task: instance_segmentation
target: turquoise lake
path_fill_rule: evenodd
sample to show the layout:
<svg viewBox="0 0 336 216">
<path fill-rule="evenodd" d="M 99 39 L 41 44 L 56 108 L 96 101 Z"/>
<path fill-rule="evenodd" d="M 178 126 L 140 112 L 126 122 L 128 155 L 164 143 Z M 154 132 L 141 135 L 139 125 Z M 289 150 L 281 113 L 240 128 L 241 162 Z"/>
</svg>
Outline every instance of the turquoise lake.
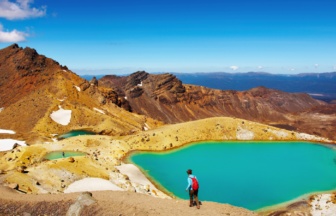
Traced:
<svg viewBox="0 0 336 216">
<path fill-rule="evenodd" d="M 308 193 L 332 190 L 336 189 L 336 151 L 329 147 L 308 142 L 213 142 L 193 143 L 177 149 L 164 152 L 135 152 L 129 155 L 128 160 L 141 168 L 143 172 L 163 189 L 182 199 L 189 199 L 186 189 L 188 176 L 185 171 L 191 168 L 198 179 L 200 184 L 199 195 L 200 201 L 212 201 L 222 203 L 228 203 L 232 205 L 254 210 L 292 200 Z"/>
<path fill-rule="evenodd" d="M 72 151 L 64 151 L 64 157 L 63 156 L 63 152 L 61 151 L 57 151 L 49 153 L 45 156 L 43 157 L 46 159 L 52 160 L 62 158 L 72 157 L 79 156 L 85 156 L 86 154 L 87 153 Z"/>
<path fill-rule="evenodd" d="M 60 139 L 64 139 L 76 136 L 83 135 L 95 135 L 97 134 L 93 132 L 88 130 L 72 130 L 74 131 L 70 131 L 66 133 L 58 135 L 57 138 Z"/>
</svg>

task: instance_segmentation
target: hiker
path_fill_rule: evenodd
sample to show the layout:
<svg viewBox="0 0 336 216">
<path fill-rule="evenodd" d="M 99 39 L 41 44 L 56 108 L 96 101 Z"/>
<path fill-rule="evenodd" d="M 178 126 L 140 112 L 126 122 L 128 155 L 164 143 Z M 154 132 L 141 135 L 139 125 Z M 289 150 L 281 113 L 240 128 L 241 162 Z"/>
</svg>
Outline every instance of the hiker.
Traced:
<svg viewBox="0 0 336 216">
<path fill-rule="evenodd" d="M 194 196 L 197 205 L 197 209 L 201 209 L 200 208 L 198 197 L 198 192 L 199 186 L 198 181 L 196 177 L 197 176 L 192 175 L 192 170 L 188 169 L 190 170 L 187 170 L 188 178 L 188 186 L 186 190 L 187 192 L 189 189 L 190 203 L 189 207 L 193 207 L 193 198 Z"/>
<path fill-rule="evenodd" d="M 62 153 L 63 159 L 65 157 L 65 153 L 63 151 Z"/>
</svg>

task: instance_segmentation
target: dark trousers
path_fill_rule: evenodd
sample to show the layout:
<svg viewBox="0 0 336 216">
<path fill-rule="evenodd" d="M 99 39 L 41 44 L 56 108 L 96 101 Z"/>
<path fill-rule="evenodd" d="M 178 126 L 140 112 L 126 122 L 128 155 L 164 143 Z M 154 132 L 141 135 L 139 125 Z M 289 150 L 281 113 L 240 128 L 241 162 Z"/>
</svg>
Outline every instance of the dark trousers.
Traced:
<svg viewBox="0 0 336 216">
<path fill-rule="evenodd" d="M 194 196 L 197 206 L 199 206 L 198 193 L 198 189 L 196 190 L 191 190 L 189 191 L 190 199 L 190 205 L 193 205 L 193 198 Z"/>
</svg>

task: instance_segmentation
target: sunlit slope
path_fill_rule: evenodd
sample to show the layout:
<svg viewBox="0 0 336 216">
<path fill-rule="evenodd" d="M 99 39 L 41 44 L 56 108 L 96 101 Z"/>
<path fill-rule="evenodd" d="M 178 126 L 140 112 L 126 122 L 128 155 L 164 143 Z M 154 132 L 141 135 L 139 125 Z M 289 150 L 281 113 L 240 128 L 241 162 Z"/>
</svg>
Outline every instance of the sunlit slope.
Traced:
<svg viewBox="0 0 336 216">
<path fill-rule="evenodd" d="M 98 83 L 95 79 L 90 82 L 86 81 L 70 71 L 66 66 L 62 66 L 57 62 L 44 56 L 40 55 L 33 49 L 27 48 L 23 49 L 14 44 L 4 49 L 0 50 L 0 108 L 3 108 L 0 114 L 1 121 L 0 126 L 1 129 L 10 129 L 16 131 L 16 135 L 1 134 L 0 138 L 7 137 L 24 139 L 30 141 L 36 140 L 45 141 L 52 137 L 50 134 L 59 134 L 74 129 L 87 128 L 91 128 L 98 133 L 115 135 L 113 134 L 128 133 L 133 130 L 141 130 L 145 127 L 145 123 L 151 127 L 162 124 L 147 117 L 131 113 L 119 107 L 117 94 L 113 89 L 98 87 Z M 61 124 L 54 121 L 50 116 L 54 112 L 61 109 L 66 110 L 71 110 L 71 115 L 68 124 Z"/>
</svg>

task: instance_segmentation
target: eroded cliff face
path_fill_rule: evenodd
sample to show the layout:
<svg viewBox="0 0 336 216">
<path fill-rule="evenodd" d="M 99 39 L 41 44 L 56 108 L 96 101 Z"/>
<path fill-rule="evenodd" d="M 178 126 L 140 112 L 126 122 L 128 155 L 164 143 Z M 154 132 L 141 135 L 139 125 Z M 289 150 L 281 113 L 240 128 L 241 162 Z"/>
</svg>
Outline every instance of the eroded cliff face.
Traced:
<svg viewBox="0 0 336 216">
<path fill-rule="evenodd" d="M 114 89 L 118 92 L 119 98 L 126 98 L 133 110 L 138 113 L 169 123 L 176 123 L 218 116 L 237 117 L 262 122 L 266 122 L 282 120 L 286 120 L 285 114 L 319 106 L 323 103 L 312 98 L 307 94 L 301 93 L 293 94 L 263 87 L 254 88 L 243 92 L 232 90 L 220 90 L 212 89 L 200 86 L 189 85 L 185 85 L 172 74 L 168 74 L 154 75 L 141 71 L 126 77 L 106 76 L 99 80 L 99 85 Z"/>
<path fill-rule="evenodd" d="M 247 91 L 223 90 L 212 89 L 200 86 L 181 84 L 183 83 L 172 74 L 166 74 L 154 75 L 141 71 L 125 77 L 119 77 L 112 75 L 106 76 L 97 81 L 102 86 L 115 89 L 118 94 L 118 100 L 122 99 L 128 102 L 130 106 L 129 110 L 141 114 L 169 123 L 177 123 L 220 116 L 241 118 L 275 126 L 287 129 L 321 136 L 335 140 L 336 121 L 335 108 L 322 101 L 316 100 L 304 93 L 289 93 L 263 87 L 254 88 Z"/>
<path fill-rule="evenodd" d="M 17 134 L 0 134 L 0 138 L 16 138 L 25 140 L 33 143 L 36 141 L 51 141 L 52 136 L 49 134 L 60 134 L 73 129 L 88 128 L 92 128 L 96 133 L 115 135 L 143 129 L 146 123 L 153 127 L 161 124 L 160 122 L 126 111 L 129 110 L 127 101 L 118 98 L 118 94 L 115 90 L 98 86 L 98 82 L 95 78 L 89 82 L 81 78 L 66 67 L 51 59 L 37 53 L 36 50 L 29 48 L 21 48 L 16 44 L 0 50 L 0 129 L 7 129 L 14 130 Z M 62 109 L 71 111 L 70 123 L 63 125 L 56 122 L 50 117 L 52 113 Z"/>
</svg>

